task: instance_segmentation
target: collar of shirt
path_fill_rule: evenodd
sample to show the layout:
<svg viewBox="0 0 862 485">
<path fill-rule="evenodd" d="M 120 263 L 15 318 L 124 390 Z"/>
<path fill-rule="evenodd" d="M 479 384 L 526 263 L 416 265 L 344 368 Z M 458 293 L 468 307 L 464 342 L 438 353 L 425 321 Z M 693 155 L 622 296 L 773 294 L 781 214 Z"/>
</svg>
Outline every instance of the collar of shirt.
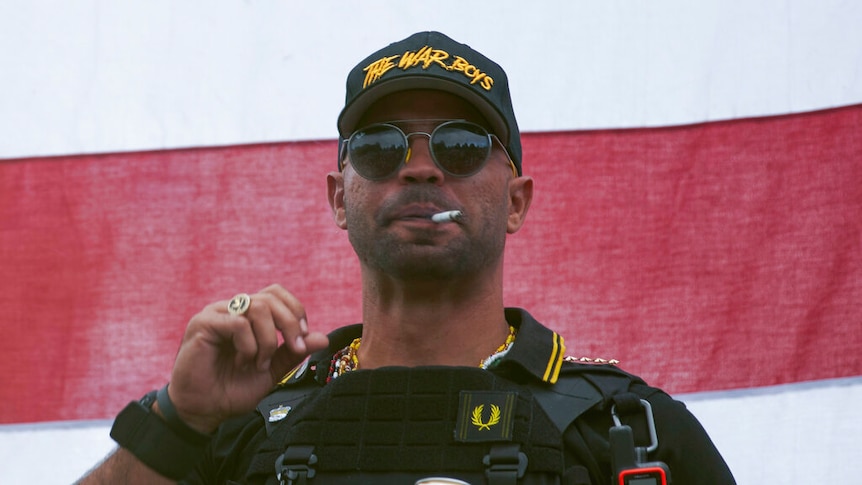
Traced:
<svg viewBox="0 0 862 485">
<path fill-rule="evenodd" d="M 565 354 L 564 338 L 536 321 L 526 310 L 518 308 L 505 308 L 505 317 L 507 322 L 519 331 L 514 343 L 510 349 L 495 366 L 494 372 L 510 372 L 514 368 L 525 371 L 539 381 L 552 384 L 557 381 Z M 332 356 L 362 334 L 362 324 L 353 324 L 335 330 L 329 334 L 330 347 L 311 355 L 308 368 L 315 373 L 315 379 L 321 383 L 326 382 Z"/>
</svg>

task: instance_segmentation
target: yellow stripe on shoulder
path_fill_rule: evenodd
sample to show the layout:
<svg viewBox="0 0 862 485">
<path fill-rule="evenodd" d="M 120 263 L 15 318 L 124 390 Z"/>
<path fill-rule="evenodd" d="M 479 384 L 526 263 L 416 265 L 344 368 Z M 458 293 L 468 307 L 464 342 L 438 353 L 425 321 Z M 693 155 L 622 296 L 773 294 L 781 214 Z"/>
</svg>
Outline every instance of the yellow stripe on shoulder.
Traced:
<svg viewBox="0 0 862 485">
<path fill-rule="evenodd" d="M 304 371 L 308 364 L 307 360 L 302 363 L 293 368 L 293 369 L 283 376 L 281 380 L 276 384 L 276 387 L 281 387 L 287 384 L 290 380 L 292 378 L 299 373 L 300 376 Z"/>
<path fill-rule="evenodd" d="M 547 364 L 542 380 L 554 384 L 558 379 L 566 349 L 563 337 L 555 332 L 553 334 L 553 342 L 552 351 Z"/>
</svg>

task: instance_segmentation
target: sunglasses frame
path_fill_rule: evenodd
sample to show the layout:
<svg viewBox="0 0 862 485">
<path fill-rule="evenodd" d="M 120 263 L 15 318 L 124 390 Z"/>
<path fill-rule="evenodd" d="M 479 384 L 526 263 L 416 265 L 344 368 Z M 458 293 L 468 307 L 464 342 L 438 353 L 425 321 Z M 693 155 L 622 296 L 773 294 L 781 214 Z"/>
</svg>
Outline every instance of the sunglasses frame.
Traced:
<svg viewBox="0 0 862 485">
<path fill-rule="evenodd" d="M 518 177 L 517 170 L 505 147 L 496 135 L 487 131 L 482 125 L 462 119 L 409 119 L 407 120 L 397 120 L 370 124 L 354 131 L 348 138 L 343 140 L 339 160 L 339 170 L 343 172 L 348 156 L 351 142 L 357 134 L 368 129 L 381 126 L 392 128 L 401 134 L 405 142 L 406 150 L 402 160 L 392 171 L 381 177 L 368 177 L 354 167 L 357 173 L 368 180 L 377 181 L 385 180 L 397 174 L 400 169 L 409 162 L 411 152 L 410 137 L 416 135 L 423 135 L 429 138 L 429 151 L 434 164 L 447 175 L 459 178 L 465 178 L 476 174 L 483 169 L 492 155 L 494 139 L 503 148 L 513 172 L 514 178 Z M 489 143 L 487 153 L 483 161 L 477 165 L 476 170 L 466 174 L 457 174 L 450 171 L 441 164 L 434 152 L 431 143 L 435 134 L 441 128 L 454 123 L 466 124 L 480 129 L 488 139 Z M 431 132 L 417 131 L 407 133 L 396 125 L 408 123 L 438 123 Z"/>
</svg>

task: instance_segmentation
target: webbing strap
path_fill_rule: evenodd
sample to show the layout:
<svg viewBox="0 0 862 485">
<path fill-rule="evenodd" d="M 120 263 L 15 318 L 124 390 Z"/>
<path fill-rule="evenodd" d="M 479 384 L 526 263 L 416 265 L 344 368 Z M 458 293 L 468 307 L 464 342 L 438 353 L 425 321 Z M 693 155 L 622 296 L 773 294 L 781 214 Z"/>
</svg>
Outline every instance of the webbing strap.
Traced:
<svg viewBox="0 0 862 485">
<path fill-rule="evenodd" d="M 613 395 L 612 399 L 619 415 L 624 416 L 642 413 L 641 397 L 633 392 L 621 392 Z"/>
<path fill-rule="evenodd" d="M 632 392 L 621 392 L 613 395 L 611 399 L 616 413 L 619 417 L 623 424 L 627 424 L 631 428 L 634 435 L 634 441 L 637 446 L 650 446 L 652 441 L 650 431 L 650 426 L 644 414 L 644 408 L 641 402 L 642 397 Z"/>
</svg>

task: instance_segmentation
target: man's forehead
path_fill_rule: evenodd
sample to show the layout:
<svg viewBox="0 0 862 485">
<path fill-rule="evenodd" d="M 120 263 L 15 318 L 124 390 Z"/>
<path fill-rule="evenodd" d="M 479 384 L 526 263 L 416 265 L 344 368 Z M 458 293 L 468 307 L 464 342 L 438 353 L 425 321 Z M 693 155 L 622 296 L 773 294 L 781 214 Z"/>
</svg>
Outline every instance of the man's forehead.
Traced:
<svg viewBox="0 0 862 485">
<path fill-rule="evenodd" d="M 363 126 L 373 123 L 397 120 L 440 119 L 465 119 L 489 128 L 488 124 L 476 108 L 462 98 L 446 92 L 434 90 L 409 90 L 393 93 L 383 97 L 372 105 L 363 114 L 360 120 L 359 126 Z"/>
</svg>

